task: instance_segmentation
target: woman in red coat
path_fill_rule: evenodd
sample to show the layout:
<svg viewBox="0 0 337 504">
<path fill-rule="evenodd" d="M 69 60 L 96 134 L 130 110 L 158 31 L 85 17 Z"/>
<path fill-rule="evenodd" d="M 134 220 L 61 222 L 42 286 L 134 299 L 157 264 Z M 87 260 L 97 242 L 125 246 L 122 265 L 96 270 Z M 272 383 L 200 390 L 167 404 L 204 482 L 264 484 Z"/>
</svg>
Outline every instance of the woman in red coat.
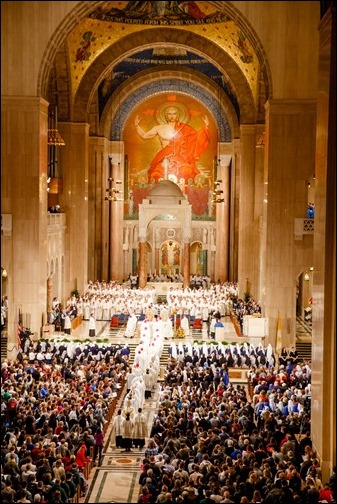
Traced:
<svg viewBox="0 0 337 504">
<path fill-rule="evenodd" d="M 86 456 L 87 449 L 85 444 L 83 442 L 76 454 L 76 458 L 75 461 L 79 468 L 83 468 L 84 467 L 86 462 L 90 462 L 90 458 Z"/>
</svg>

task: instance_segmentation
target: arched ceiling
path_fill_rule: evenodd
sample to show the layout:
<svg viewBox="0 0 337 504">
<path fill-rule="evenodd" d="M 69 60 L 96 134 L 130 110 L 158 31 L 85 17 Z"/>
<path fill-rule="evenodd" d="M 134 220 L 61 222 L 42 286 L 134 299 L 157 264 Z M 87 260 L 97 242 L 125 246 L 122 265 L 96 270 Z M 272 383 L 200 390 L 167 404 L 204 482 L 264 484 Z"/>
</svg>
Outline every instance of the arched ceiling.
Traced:
<svg viewBox="0 0 337 504">
<path fill-rule="evenodd" d="M 168 89 L 188 93 L 205 102 L 213 103 L 213 113 L 217 120 L 222 116 L 222 141 L 228 141 L 228 129 L 234 137 L 238 135 L 238 124 L 264 123 L 264 104 L 271 88 L 268 67 L 259 42 L 248 23 L 243 20 L 230 2 L 84 2 L 89 5 L 87 13 L 81 10 L 82 19 L 69 31 L 65 40 L 55 55 L 53 70 L 50 75 L 49 90 L 47 99 L 58 106 L 59 121 L 89 122 L 91 135 L 107 135 L 117 139 L 115 124 L 110 125 L 112 105 L 120 104 L 122 92 L 124 97 L 123 114 L 127 114 L 135 99 L 135 90 L 141 97 Z M 168 78 L 170 72 L 173 78 Z"/>
</svg>

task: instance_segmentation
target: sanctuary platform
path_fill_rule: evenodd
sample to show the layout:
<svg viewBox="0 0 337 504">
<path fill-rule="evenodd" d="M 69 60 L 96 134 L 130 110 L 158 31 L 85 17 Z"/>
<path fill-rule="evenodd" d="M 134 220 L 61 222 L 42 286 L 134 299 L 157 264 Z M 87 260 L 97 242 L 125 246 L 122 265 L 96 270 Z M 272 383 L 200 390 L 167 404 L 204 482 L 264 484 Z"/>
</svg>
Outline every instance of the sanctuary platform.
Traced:
<svg viewBox="0 0 337 504">
<path fill-rule="evenodd" d="M 182 289 L 184 283 L 180 282 L 147 282 L 146 286 L 149 287 L 153 287 L 156 291 L 157 294 L 161 296 L 163 295 L 167 295 L 168 294 L 170 290 L 181 289 Z"/>
</svg>

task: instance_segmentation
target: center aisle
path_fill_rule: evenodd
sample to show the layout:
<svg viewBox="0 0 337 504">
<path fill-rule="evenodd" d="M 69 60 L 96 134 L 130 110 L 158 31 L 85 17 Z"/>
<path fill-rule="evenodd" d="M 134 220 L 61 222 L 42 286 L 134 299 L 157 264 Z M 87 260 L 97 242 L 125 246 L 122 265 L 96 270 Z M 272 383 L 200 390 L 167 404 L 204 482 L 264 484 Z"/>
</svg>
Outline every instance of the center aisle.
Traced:
<svg viewBox="0 0 337 504">
<path fill-rule="evenodd" d="M 145 447 L 141 450 L 133 448 L 131 453 L 122 453 L 122 450 L 111 447 L 110 439 L 111 431 L 110 425 L 105 437 L 105 443 L 102 463 L 100 467 L 94 467 L 91 472 L 88 481 L 89 489 L 85 497 L 81 499 L 81 502 L 96 503 L 135 503 L 138 499 L 140 487 L 138 482 L 141 471 L 141 465 L 143 460 L 148 439 L 146 439 Z M 157 410 L 160 384 L 153 393 L 151 398 L 145 400 L 143 410 L 147 420 L 148 432 L 151 431 L 154 416 Z M 117 405 L 117 408 L 122 406 L 122 399 L 121 403 Z"/>
<path fill-rule="evenodd" d="M 111 446 L 110 440 L 112 427 L 112 423 L 106 432 L 101 466 L 94 466 L 89 475 L 88 482 L 88 490 L 85 497 L 80 498 L 79 502 L 84 503 L 135 503 L 138 499 L 140 487 L 138 482 L 141 471 L 141 466 L 144 457 L 148 439 L 146 439 L 145 446 L 142 450 L 132 449 L 133 451 L 127 454 Z M 136 345 L 139 341 L 139 337 L 125 338 L 125 328 L 111 329 L 108 321 L 96 321 L 96 340 L 108 340 L 112 343 Z M 160 389 L 160 383 L 157 383 L 156 389 L 152 392 L 152 397 L 144 401 L 143 412 L 147 420 L 148 430 L 150 434 L 154 416 L 158 408 Z M 199 343 L 212 341 L 201 331 L 193 331 L 189 337 L 181 339 L 165 340 L 163 353 L 167 353 L 167 355 L 162 355 L 161 361 L 166 362 L 168 355 L 167 347 L 172 342 L 185 344 L 187 342 L 193 343 L 197 339 Z M 83 321 L 72 333 L 70 337 L 66 335 L 60 335 L 60 338 L 66 337 L 72 340 L 85 340 L 89 339 L 89 321 Z M 234 326 L 228 317 L 222 317 L 226 337 L 240 342 L 241 338 L 237 336 Z M 116 411 L 122 407 L 126 392 L 125 388 L 116 407 Z M 94 341 L 94 337 L 89 340 Z"/>
</svg>

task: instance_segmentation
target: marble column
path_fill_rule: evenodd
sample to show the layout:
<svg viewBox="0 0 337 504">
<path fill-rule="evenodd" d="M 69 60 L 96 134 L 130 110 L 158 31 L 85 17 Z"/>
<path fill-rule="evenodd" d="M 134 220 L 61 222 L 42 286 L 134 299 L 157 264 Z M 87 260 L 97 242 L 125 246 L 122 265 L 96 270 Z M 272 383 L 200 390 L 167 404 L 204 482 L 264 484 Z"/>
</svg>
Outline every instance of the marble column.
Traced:
<svg viewBox="0 0 337 504">
<path fill-rule="evenodd" d="M 228 280 L 229 260 L 229 215 L 230 193 L 230 184 L 229 165 L 231 156 L 224 156 L 219 158 L 220 165 L 218 166 L 217 179 L 222 181 L 217 185 L 215 187 L 215 191 L 223 191 L 216 196 L 216 200 L 225 200 L 222 202 L 216 203 L 216 222 L 217 250 L 221 250 L 221 253 L 216 256 L 215 278 L 224 282 Z"/>
<path fill-rule="evenodd" d="M 139 244 L 139 269 L 138 273 L 139 277 L 139 286 L 140 288 L 144 288 L 146 286 L 147 282 L 146 261 L 146 241 L 140 241 Z"/>
<path fill-rule="evenodd" d="M 108 244 L 109 202 L 104 199 L 107 194 L 106 189 L 108 186 L 107 159 L 108 155 L 108 140 L 101 137 L 89 137 L 89 168 L 88 172 L 89 176 L 88 199 L 88 216 L 89 236 L 94 238 L 89 240 L 88 245 L 88 280 L 103 279 L 108 281 L 108 255 L 109 251 Z"/>
<path fill-rule="evenodd" d="M 240 213 L 240 246 L 244 247 L 239 261 L 241 285 L 245 287 L 247 277 L 251 285 L 251 293 L 256 300 L 256 287 L 260 274 L 263 287 L 260 300 L 265 311 L 264 315 L 269 318 L 269 333 L 266 343 L 276 344 L 276 325 L 279 311 L 282 321 L 283 346 L 290 347 L 295 345 L 296 329 L 296 285 L 298 274 L 313 263 L 313 235 L 307 235 L 300 239 L 296 239 L 294 231 L 295 218 L 305 218 L 308 201 L 307 181 L 313 175 L 315 159 L 316 115 L 316 100 L 270 100 L 266 105 L 266 125 L 264 155 L 264 183 L 267 190 L 264 197 L 264 212 L 267 216 L 262 224 L 262 233 L 259 227 L 260 208 L 256 212 L 256 206 L 249 204 L 249 210 L 254 214 L 250 216 L 244 211 L 242 223 Z M 247 172 L 247 164 L 254 171 L 252 155 L 247 155 L 247 163 L 241 163 L 246 167 L 241 177 L 241 183 L 246 177 L 255 183 L 255 196 L 258 197 L 257 176 L 259 168 L 252 174 Z M 244 182 L 242 193 L 244 199 L 254 196 Z M 243 151 L 254 148 L 249 134 L 248 145 L 243 147 Z M 245 207 L 245 200 L 241 205 Z"/>
<path fill-rule="evenodd" d="M 156 244 L 155 251 L 155 274 L 159 274 L 160 270 L 160 262 L 159 264 L 160 252 L 159 246 L 160 245 Z"/>
<path fill-rule="evenodd" d="M 257 223 L 255 216 L 255 178 L 256 130 L 255 125 L 243 125 L 240 127 L 241 135 L 241 145 L 239 162 L 237 167 L 240 179 L 239 214 L 239 235 L 238 258 L 238 273 L 239 297 L 243 299 L 245 293 L 247 288 L 247 277 L 253 290 L 250 293 L 254 299 L 258 299 L 258 293 L 256 289 L 258 282 L 259 248 L 260 244 Z"/>
<path fill-rule="evenodd" d="M 312 376 L 311 432 L 314 448 L 318 451 L 322 472 L 322 482 L 326 482 L 332 473 L 332 463 L 336 464 L 336 310 L 335 306 L 336 292 L 336 137 L 336 9 L 330 7 L 318 27 L 320 51 L 319 60 L 319 88 L 317 100 L 316 151 L 315 179 L 315 227 L 313 259 L 312 354 L 311 364 Z"/>
<path fill-rule="evenodd" d="M 121 283 L 123 279 L 123 269 L 120 264 L 123 264 L 123 228 L 121 224 L 123 220 L 123 194 L 115 193 L 117 200 L 112 202 L 112 214 L 110 218 L 111 231 L 110 238 L 110 255 L 111 279 Z M 121 163 L 115 163 L 113 160 L 113 187 L 117 190 L 123 190 L 123 184 L 117 184 L 117 181 L 123 181 L 123 167 Z"/>
<path fill-rule="evenodd" d="M 80 294 L 84 293 L 88 280 L 88 251 L 89 229 L 88 203 L 89 157 L 89 125 L 84 123 L 59 123 L 58 128 L 66 146 L 60 152 L 60 157 L 64 190 L 60 197 L 60 203 L 62 208 L 66 213 L 67 225 L 65 235 L 65 269 L 66 275 L 64 289 L 66 298 L 74 288 L 79 290 Z"/>
<path fill-rule="evenodd" d="M 47 312 L 48 314 L 52 312 L 52 308 L 53 290 L 53 281 L 52 277 L 48 277 L 47 282 Z"/>
<path fill-rule="evenodd" d="M 190 245 L 189 241 L 184 243 L 183 256 L 183 286 L 184 288 L 188 288 L 190 284 Z"/>
<path fill-rule="evenodd" d="M 1 118 L 2 123 L 1 176 L 2 188 L 1 213 L 10 215 L 14 225 L 1 239 L 1 264 L 6 268 L 8 275 L 8 350 L 17 345 L 17 307 L 20 305 L 22 312 L 31 314 L 30 330 L 39 335 L 42 323 L 42 314 L 47 310 L 47 281 L 46 268 L 48 251 L 47 246 L 47 149 L 48 103 L 41 98 L 33 97 L 11 96 L 13 97 L 2 97 Z"/>
</svg>

